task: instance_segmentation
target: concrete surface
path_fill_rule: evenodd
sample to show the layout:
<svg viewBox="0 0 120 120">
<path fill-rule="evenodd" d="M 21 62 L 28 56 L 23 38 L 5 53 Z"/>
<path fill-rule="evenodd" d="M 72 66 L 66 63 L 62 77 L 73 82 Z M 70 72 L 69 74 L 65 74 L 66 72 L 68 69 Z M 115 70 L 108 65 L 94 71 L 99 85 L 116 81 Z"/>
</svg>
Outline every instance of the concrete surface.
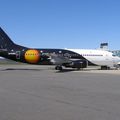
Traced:
<svg viewBox="0 0 120 120">
<path fill-rule="evenodd" d="M 52 66 L 42 66 L 20 65 L 0 65 L 0 120 L 120 120 L 120 70 L 112 70 L 108 71 L 94 70 L 74 71 L 68 70 L 61 72 L 55 71 Z"/>
</svg>

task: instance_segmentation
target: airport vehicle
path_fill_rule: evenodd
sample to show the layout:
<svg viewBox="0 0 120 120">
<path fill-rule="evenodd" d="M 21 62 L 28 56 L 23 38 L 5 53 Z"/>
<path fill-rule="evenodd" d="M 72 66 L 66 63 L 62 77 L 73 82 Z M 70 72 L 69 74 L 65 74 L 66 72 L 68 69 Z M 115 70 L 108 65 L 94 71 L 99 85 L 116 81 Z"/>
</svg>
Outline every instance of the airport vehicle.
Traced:
<svg viewBox="0 0 120 120">
<path fill-rule="evenodd" d="M 55 69 L 58 70 L 62 70 L 62 67 L 68 67 L 80 69 L 81 68 L 86 68 L 87 66 L 92 64 L 101 66 L 102 69 L 108 69 L 108 68 L 116 66 L 117 64 L 120 60 L 120 58 L 116 56 L 114 56 L 112 52 L 100 50 L 89 50 L 71 49 L 42 49 L 30 48 L 19 45 L 14 43 L 2 29 L 1 27 L 0 30 L 0 56 L 5 58 L 20 62 L 32 64 L 44 65 L 48 64 L 52 64 L 56 65 Z"/>
</svg>

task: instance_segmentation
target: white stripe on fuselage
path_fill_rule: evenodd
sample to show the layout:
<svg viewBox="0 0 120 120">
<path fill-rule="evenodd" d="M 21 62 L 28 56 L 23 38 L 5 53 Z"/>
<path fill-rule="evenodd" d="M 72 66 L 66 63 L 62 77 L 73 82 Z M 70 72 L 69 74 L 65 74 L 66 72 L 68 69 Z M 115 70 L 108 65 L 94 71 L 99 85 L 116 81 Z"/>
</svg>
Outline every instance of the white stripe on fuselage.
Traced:
<svg viewBox="0 0 120 120">
<path fill-rule="evenodd" d="M 102 66 L 107 66 L 112 67 L 117 64 L 120 60 L 120 57 L 116 56 L 113 56 L 113 53 L 108 51 L 103 50 L 99 50 L 87 49 L 66 49 L 74 52 L 75 52 L 81 55 L 89 61 L 94 64 Z"/>
</svg>

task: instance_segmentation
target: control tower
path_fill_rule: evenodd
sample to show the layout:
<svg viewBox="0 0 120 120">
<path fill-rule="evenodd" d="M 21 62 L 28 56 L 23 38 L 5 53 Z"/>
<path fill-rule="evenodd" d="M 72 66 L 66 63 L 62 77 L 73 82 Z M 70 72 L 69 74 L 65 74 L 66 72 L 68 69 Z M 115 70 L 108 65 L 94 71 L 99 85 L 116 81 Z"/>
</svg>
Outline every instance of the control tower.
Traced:
<svg viewBox="0 0 120 120">
<path fill-rule="evenodd" d="M 100 45 L 100 49 L 104 50 L 108 50 L 108 43 L 101 43 Z"/>
</svg>

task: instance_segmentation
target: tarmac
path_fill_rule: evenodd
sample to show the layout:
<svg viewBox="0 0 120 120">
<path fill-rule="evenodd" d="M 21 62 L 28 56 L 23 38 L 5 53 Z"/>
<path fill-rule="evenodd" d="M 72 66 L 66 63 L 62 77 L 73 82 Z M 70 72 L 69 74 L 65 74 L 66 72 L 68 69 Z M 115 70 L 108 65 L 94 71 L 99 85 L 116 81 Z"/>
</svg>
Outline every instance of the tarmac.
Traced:
<svg viewBox="0 0 120 120">
<path fill-rule="evenodd" d="M 68 69 L 61 72 L 54 70 L 54 66 L 41 66 L 21 64 L 22 65 L 0 65 L 0 120 L 120 120 L 120 70 L 105 70 L 91 69 L 87 69 L 79 71 Z"/>
</svg>

